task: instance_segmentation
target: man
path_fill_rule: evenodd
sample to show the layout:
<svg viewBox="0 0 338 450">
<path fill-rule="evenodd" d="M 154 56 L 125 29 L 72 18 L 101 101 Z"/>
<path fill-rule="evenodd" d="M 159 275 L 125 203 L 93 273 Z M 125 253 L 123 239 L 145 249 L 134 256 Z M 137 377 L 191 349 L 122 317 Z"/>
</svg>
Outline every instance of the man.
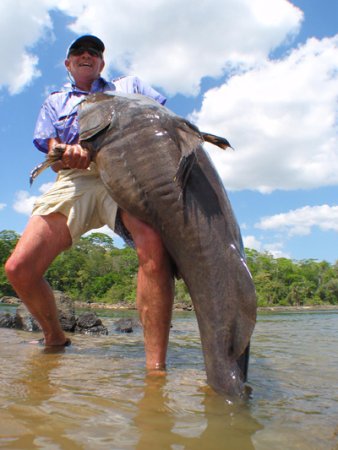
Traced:
<svg viewBox="0 0 338 450">
<path fill-rule="evenodd" d="M 70 344 L 59 323 L 53 292 L 43 276 L 54 258 L 68 248 L 87 231 L 107 224 L 114 230 L 118 207 L 105 190 L 97 172 L 95 163 L 91 163 L 88 153 L 78 143 L 77 105 L 88 93 L 97 92 L 115 91 L 148 95 L 163 104 L 166 99 L 153 89 L 136 77 L 124 77 L 109 83 L 100 76 L 104 63 L 103 53 L 105 49 L 103 42 L 95 36 L 87 35 L 80 37 L 71 44 L 68 50 L 65 65 L 73 84 L 68 88 L 50 95 L 43 104 L 38 119 L 34 136 L 34 143 L 38 149 L 46 153 L 52 150 L 54 146 L 62 144 L 65 150 L 61 161 L 54 164 L 53 169 L 58 175 L 54 186 L 36 202 L 30 220 L 13 253 L 5 265 L 8 278 L 19 296 L 40 324 L 44 334 L 44 342 L 46 346 L 61 346 Z M 137 305 L 143 326 L 146 356 L 146 366 L 149 371 L 164 370 L 169 333 L 174 291 L 173 275 L 169 257 L 159 235 L 147 225 L 124 211 L 119 211 L 118 217 L 131 235 L 135 245 L 139 262 L 137 293 Z"/>
</svg>

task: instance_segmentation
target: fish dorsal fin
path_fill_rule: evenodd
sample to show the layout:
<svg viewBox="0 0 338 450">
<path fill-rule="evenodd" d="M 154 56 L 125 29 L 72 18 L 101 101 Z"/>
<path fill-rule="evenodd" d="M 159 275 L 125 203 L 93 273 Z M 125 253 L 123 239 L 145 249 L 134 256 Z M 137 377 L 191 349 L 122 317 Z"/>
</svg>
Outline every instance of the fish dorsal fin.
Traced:
<svg viewBox="0 0 338 450">
<path fill-rule="evenodd" d="M 197 127 L 186 120 L 180 120 L 177 129 L 178 143 L 181 153 L 182 157 L 186 157 L 193 153 L 196 149 L 203 141 L 203 139 L 199 130 Z"/>
<path fill-rule="evenodd" d="M 186 120 L 181 120 L 177 128 L 178 144 L 181 152 L 181 156 L 175 178 L 176 181 L 184 188 L 187 182 L 191 171 L 196 159 L 196 148 L 204 142 L 209 142 L 223 149 L 231 148 L 230 143 L 224 138 L 208 133 L 202 132 L 193 124 Z"/>
<path fill-rule="evenodd" d="M 88 140 L 109 126 L 114 116 L 114 110 L 112 106 L 112 96 L 102 93 L 97 93 L 88 96 L 79 106 L 79 114 L 80 136 L 80 141 Z"/>
<path fill-rule="evenodd" d="M 196 158 L 195 152 L 198 147 L 204 141 L 197 127 L 185 120 L 180 121 L 180 122 L 176 132 L 177 134 L 178 145 L 181 153 L 181 156 L 175 177 L 175 181 L 184 189 L 189 177 L 192 168 L 195 162 Z"/>
<path fill-rule="evenodd" d="M 210 133 L 201 132 L 202 137 L 205 142 L 208 142 L 217 146 L 224 150 L 225 150 L 228 148 L 232 148 L 232 147 L 227 139 L 224 138 Z"/>
</svg>

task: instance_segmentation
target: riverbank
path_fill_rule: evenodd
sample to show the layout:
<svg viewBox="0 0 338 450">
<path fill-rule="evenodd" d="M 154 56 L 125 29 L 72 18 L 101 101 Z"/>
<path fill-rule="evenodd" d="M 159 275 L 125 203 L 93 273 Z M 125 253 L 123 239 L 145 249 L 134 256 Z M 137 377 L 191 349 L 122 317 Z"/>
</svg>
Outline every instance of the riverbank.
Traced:
<svg viewBox="0 0 338 450">
<path fill-rule="evenodd" d="M 258 312 L 291 312 L 318 311 L 329 311 L 338 310 L 338 305 L 325 305 L 315 305 L 293 306 L 282 306 L 260 307 L 256 308 Z M 123 303 L 116 304 L 94 303 L 88 303 L 76 301 L 74 306 L 77 308 L 104 309 L 119 310 L 136 310 L 136 306 L 134 304 L 130 305 L 122 304 Z M 174 311 L 193 311 L 193 307 L 189 304 L 175 303 L 173 307 Z"/>
<path fill-rule="evenodd" d="M 331 311 L 338 310 L 338 305 L 319 304 L 321 305 L 288 306 L 282 306 L 258 307 L 257 312 L 289 312 L 320 311 Z M 80 301 L 74 301 L 75 308 L 80 309 L 92 309 L 123 310 L 136 310 L 136 306 L 135 303 L 131 304 L 121 303 L 107 304 L 109 303 L 86 302 Z M 20 304 L 20 300 L 17 297 L 0 297 L 0 304 L 12 305 L 16 305 Z M 174 303 L 174 311 L 193 311 L 193 308 L 191 304 L 178 303 Z"/>
<path fill-rule="evenodd" d="M 294 312 L 315 311 L 315 312 L 322 311 L 334 311 L 334 310 L 338 311 L 338 305 L 306 305 L 304 306 L 284 306 L 262 307 L 258 307 L 258 312 Z"/>
</svg>

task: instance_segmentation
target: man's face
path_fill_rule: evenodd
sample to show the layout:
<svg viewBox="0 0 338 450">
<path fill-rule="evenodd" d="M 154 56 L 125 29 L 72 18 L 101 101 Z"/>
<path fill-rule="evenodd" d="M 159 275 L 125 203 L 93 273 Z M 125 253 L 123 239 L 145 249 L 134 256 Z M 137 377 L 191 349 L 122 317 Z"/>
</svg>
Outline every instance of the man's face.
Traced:
<svg viewBox="0 0 338 450">
<path fill-rule="evenodd" d="M 76 82 L 85 80 L 92 81 L 98 78 L 104 66 L 104 61 L 101 53 L 97 52 L 95 49 L 87 48 L 81 48 L 76 51 L 71 53 L 65 61 L 65 65 L 67 69 L 71 74 Z"/>
</svg>

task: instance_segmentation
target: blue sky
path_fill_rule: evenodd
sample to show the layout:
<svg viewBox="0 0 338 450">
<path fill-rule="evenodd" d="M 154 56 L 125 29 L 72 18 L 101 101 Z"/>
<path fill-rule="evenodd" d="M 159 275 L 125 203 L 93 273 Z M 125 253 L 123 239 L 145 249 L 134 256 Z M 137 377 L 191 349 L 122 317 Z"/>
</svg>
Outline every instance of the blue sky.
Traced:
<svg viewBox="0 0 338 450">
<path fill-rule="evenodd" d="M 246 246 L 297 260 L 308 259 L 324 260 L 334 263 L 338 258 L 338 153 L 337 142 L 338 54 L 338 2 L 334 0 L 237 0 L 131 0 L 119 3 L 101 0 L 100 7 L 94 0 L 1 0 L 0 11 L 1 59 L 3 63 L 0 78 L 0 122 L 2 165 L 0 201 L 0 230 L 9 229 L 22 233 L 34 200 L 54 180 L 54 172 L 48 171 L 41 175 L 30 189 L 28 181 L 30 171 L 44 156 L 32 146 L 32 136 L 38 111 L 48 93 L 61 87 L 67 80 L 64 64 L 66 48 L 73 39 L 84 33 L 96 34 L 103 39 L 107 47 L 105 77 L 112 78 L 125 74 L 136 74 L 168 96 L 167 106 L 179 115 L 187 117 L 205 131 L 213 132 L 229 139 L 236 151 L 225 152 L 207 147 L 225 185 L 240 225 Z"/>
</svg>

